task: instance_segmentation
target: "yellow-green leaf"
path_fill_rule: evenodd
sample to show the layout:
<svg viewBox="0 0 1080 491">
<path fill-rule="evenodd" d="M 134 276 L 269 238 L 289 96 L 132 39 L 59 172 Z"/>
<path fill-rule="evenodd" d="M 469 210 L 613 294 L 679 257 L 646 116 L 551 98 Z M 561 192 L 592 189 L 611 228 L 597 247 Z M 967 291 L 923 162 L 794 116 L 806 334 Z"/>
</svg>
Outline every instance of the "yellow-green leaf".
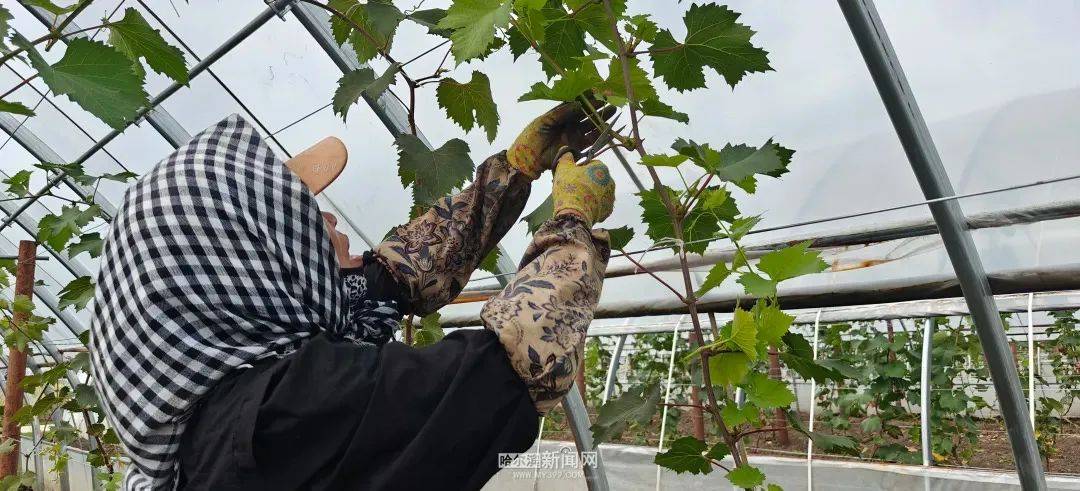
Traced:
<svg viewBox="0 0 1080 491">
<path fill-rule="evenodd" d="M 160 33 L 149 25 L 137 10 L 129 7 L 125 11 L 125 15 L 120 21 L 109 23 L 108 28 L 110 32 L 109 43 L 126 55 L 136 64 L 141 57 L 156 72 L 167 76 L 179 83 L 188 84 L 188 70 L 183 52 L 179 49 L 167 43 Z"/>
</svg>

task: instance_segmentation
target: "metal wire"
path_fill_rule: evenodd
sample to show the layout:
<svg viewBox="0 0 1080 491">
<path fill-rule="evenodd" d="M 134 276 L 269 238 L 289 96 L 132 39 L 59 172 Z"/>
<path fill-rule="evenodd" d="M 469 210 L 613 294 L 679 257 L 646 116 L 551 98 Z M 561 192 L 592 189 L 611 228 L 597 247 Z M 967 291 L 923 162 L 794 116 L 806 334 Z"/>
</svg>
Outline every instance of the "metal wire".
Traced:
<svg viewBox="0 0 1080 491">
<path fill-rule="evenodd" d="M 745 235 L 751 235 L 805 226 L 873 215 L 938 203 L 1005 192 L 1039 186 L 1080 179 L 1080 174 L 1042 180 L 1016 185 L 969 193 L 965 193 L 914 202 L 906 204 L 848 214 L 838 215 L 824 218 L 791 223 L 783 225 L 752 230 Z M 652 246 L 645 249 L 623 252 L 611 255 L 612 258 L 646 253 L 670 248 L 671 244 L 660 246 Z M 683 242 L 683 246 L 693 244 L 721 240 L 727 236 L 722 235 Z M 516 274 L 516 272 L 499 274 L 472 279 L 470 281 L 483 281 Z"/>
</svg>

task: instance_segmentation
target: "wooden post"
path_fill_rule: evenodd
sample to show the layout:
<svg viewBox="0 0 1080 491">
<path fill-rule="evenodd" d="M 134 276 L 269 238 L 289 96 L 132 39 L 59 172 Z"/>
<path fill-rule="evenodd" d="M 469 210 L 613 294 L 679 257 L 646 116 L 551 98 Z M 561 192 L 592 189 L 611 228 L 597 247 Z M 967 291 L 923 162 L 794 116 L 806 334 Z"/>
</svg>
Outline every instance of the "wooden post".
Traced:
<svg viewBox="0 0 1080 491">
<path fill-rule="evenodd" d="M 781 428 L 775 432 L 777 439 L 777 443 L 783 447 L 787 447 L 791 445 L 785 408 L 777 407 L 774 411 L 774 416 L 773 427 Z M 775 347 L 770 347 L 768 351 L 769 363 L 769 378 L 779 381 L 783 381 L 781 374 L 781 370 L 778 352 Z"/>
<path fill-rule="evenodd" d="M 15 414 L 23 405 L 23 390 L 21 384 L 26 370 L 27 356 L 25 352 L 18 350 L 14 345 L 8 345 L 8 362 L 2 432 L 3 441 L 14 441 L 13 451 L 0 455 L 0 478 L 18 474 L 21 437 L 20 427 L 13 418 Z M 33 291 L 36 242 L 24 240 L 20 242 L 16 275 L 15 292 L 16 298 L 24 296 L 32 299 Z M 29 319 L 29 312 L 14 312 L 12 328 L 16 328 Z"/>
</svg>

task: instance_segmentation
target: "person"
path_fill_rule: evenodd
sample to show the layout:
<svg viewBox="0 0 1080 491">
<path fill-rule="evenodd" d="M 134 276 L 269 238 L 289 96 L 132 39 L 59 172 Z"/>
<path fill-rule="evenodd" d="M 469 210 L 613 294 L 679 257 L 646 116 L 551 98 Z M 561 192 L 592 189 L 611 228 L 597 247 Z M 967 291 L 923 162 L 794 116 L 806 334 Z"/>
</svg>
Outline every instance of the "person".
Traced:
<svg viewBox="0 0 1080 491">
<path fill-rule="evenodd" d="M 497 454 L 525 451 L 536 440 L 539 418 L 561 400 L 581 367 L 585 334 L 599 297 L 610 251 L 606 232 L 591 227 L 611 213 L 615 185 L 602 162 L 575 163 L 575 156 L 596 139 L 597 132 L 577 104 L 567 102 L 530 123 L 507 151 L 492 156 L 477 167 L 474 181 L 459 193 L 439 200 L 417 218 L 392 230 L 384 241 L 362 255 L 353 255 L 332 214 L 322 213 L 312 192 L 271 151 L 248 122 L 234 114 L 195 137 L 128 188 L 105 242 L 91 319 L 90 354 L 93 377 L 106 415 L 130 459 L 124 482 L 125 489 L 480 489 L 498 469 Z M 481 309 L 485 329 L 455 331 L 421 350 L 392 340 L 404 315 L 424 316 L 449 303 L 520 216 L 533 182 L 552 167 L 554 215 L 535 232 L 515 277 Z"/>
</svg>

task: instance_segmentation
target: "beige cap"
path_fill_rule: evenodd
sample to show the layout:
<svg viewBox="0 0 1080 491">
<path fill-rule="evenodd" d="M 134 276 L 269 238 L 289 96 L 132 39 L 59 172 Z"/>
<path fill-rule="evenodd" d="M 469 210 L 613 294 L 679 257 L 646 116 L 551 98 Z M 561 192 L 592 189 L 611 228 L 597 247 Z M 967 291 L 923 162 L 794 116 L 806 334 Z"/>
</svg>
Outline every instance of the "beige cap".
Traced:
<svg viewBox="0 0 1080 491">
<path fill-rule="evenodd" d="M 340 139 L 331 136 L 324 139 L 290 159 L 285 164 L 309 189 L 313 194 L 318 194 L 328 186 L 340 175 L 348 161 L 348 155 L 346 147 Z"/>
</svg>

